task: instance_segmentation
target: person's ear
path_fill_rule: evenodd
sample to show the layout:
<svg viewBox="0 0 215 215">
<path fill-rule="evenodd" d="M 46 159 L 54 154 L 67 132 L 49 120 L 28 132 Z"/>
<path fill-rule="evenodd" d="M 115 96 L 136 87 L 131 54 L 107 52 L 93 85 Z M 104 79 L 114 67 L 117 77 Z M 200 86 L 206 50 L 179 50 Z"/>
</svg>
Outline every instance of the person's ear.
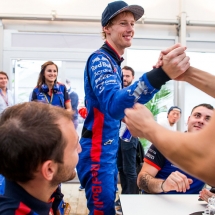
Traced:
<svg viewBox="0 0 215 215">
<path fill-rule="evenodd" d="M 186 125 L 188 126 L 189 121 L 190 117 L 189 115 Z"/>
<path fill-rule="evenodd" d="M 103 26 L 103 31 L 107 34 L 111 33 L 110 32 L 110 26 L 105 26 L 104 28 Z"/>
<path fill-rule="evenodd" d="M 43 176 L 46 180 L 50 181 L 54 178 L 53 177 L 57 171 L 58 167 L 57 163 L 55 163 L 55 162 L 51 160 L 49 160 L 45 161 L 42 165 L 41 170 Z"/>
</svg>

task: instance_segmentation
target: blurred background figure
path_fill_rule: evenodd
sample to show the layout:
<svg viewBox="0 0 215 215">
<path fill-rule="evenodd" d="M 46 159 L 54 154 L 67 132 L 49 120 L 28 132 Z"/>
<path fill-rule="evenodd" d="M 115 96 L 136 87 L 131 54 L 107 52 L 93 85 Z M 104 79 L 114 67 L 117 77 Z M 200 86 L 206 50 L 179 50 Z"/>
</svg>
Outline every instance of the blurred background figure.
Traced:
<svg viewBox="0 0 215 215">
<path fill-rule="evenodd" d="M 55 63 L 51 61 L 46 61 L 41 67 L 41 71 L 38 79 L 36 88 L 33 90 L 32 97 L 31 101 L 37 101 L 50 104 L 56 106 L 58 106 L 64 108 L 69 111 L 71 111 L 71 105 L 69 95 L 67 89 L 65 85 L 58 82 L 57 81 L 58 72 L 58 68 L 56 64 Z"/>
<path fill-rule="evenodd" d="M 79 98 L 77 93 L 71 88 L 71 84 L 70 80 L 66 79 L 66 84 L 68 91 L 69 97 L 71 101 L 71 105 L 73 112 L 74 116 L 73 114 L 73 122 L 76 130 L 77 128 L 79 123 L 78 118 L 78 110 Z"/>
<path fill-rule="evenodd" d="M 7 86 L 9 78 L 8 77 L 7 73 L 6 73 L 2 71 L 0 71 L 0 115 L 3 111 L 3 110 L 10 106 L 12 106 L 14 104 L 13 99 L 12 92 L 9 90 L 8 90 Z"/>
<path fill-rule="evenodd" d="M 170 130 L 176 130 L 176 124 L 179 120 L 181 116 L 181 110 L 180 108 L 176 106 L 172 106 L 172 108 L 171 106 L 167 113 L 167 118 L 166 118 L 160 122 L 158 123 L 161 125 L 166 128 Z"/>
<path fill-rule="evenodd" d="M 14 103 L 12 93 L 7 87 L 8 81 L 9 79 L 7 73 L 0 71 L 0 114 L 8 107 L 14 105 Z M 5 183 L 5 179 L 1 174 L 0 177 L 0 194 L 1 196 L 4 192 Z"/>
<path fill-rule="evenodd" d="M 126 124 L 121 121 L 121 125 L 119 137 L 119 145 L 117 159 L 117 168 L 118 168 L 121 185 L 122 190 L 121 194 L 138 194 L 139 190 L 137 186 L 137 181 L 136 162 L 137 148 L 138 142 L 138 138 L 134 137 L 132 137 L 130 141 L 125 141 L 121 138 L 126 128 Z M 123 77 L 123 88 L 127 87 L 131 85 L 134 79 L 135 72 L 132 68 L 128 66 L 124 66 L 122 69 Z M 119 198 L 115 203 L 115 206 L 116 214 L 122 214 L 122 210 L 120 200 Z"/>
</svg>

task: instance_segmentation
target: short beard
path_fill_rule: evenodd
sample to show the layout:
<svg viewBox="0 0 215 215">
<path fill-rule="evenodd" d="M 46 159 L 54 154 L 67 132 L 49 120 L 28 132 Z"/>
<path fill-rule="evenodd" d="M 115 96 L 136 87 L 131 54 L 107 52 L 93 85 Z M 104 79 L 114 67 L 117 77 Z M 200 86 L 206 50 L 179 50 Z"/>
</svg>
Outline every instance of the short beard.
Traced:
<svg viewBox="0 0 215 215">
<path fill-rule="evenodd" d="M 73 169 L 72 173 L 70 167 L 66 167 L 62 164 L 59 164 L 58 166 L 58 170 L 56 174 L 54 176 L 51 182 L 51 186 L 56 186 L 61 183 L 64 182 L 66 182 L 74 179 L 76 175 L 76 171 Z M 71 174 L 67 174 L 70 172 L 71 172 Z"/>
<path fill-rule="evenodd" d="M 131 85 L 132 82 L 123 82 L 123 83 L 123 87 L 127 87 Z M 124 84 L 125 83 L 127 83 L 127 85 Z"/>
</svg>

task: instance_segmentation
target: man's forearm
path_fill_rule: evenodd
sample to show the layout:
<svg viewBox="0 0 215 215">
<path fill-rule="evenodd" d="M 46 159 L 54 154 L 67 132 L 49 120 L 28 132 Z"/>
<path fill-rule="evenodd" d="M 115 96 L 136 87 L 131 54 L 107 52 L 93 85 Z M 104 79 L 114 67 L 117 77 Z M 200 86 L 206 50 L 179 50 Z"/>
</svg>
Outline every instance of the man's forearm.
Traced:
<svg viewBox="0 0 215 215">
<path fill-rule="evenodd" d="M 162 189 L 161 186 L 164 180 L 155 178 L 150 175 L 149 174 L 144 172 L 145 173 L 140 173 L 138 177 L 138 187 L 148 193 L 160 193 L 164 191 Z"/>
<path fill-rule="evenodd" d="M 193 67 L 191 67 L 186 71 L 185 76 L 185 81 L 189 83 L 202 91 L 215 98 L 215 76 L 203 71 Z"/>
</svg>

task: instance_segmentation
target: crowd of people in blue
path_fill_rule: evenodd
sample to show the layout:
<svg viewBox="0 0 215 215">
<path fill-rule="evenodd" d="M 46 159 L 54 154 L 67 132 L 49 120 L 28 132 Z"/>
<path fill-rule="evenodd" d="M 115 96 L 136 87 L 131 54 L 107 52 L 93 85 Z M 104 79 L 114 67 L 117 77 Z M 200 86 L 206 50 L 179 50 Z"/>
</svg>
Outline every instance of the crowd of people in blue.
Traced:
<svg viewBox="0 0 215 215">
<path fill-rule="evenodd" d="M 76 175 L 76 170 L 81 185 L 80 190 L 85 190 L 89 215 L 106 215 L 123 214 L 119 198 L 115 201 L 117 189 L 118 174 L 120 179 L 123 194 L 147 194 L 151 193 L 172 194 L 199 194 L 201 199 L 206 201 L 214 194 L 203 187 L 207 184 L 215 186 L 213 175 L 203 174 L 177 156 L 173 156 L 166 151 L 174 150 L 175 141 L 167 138 L 168 148 L 164 147 L 163 138 L 158 138 L 159 132 L 154 135 L 150 135 L 156 127 L 149 114 L 141 104 L 147 104 L 166 82 L 173 80 L 187 81 L 210 95 L 214 96 L 213 77 L 200 70 L 190 67 L 189 58 L 185 52 L 185 47 L 177 44 L 161 52 L 159 59 L 151 71 L 144 73 L 137 81 L 133 81 L 135 72 L 130 66 L 124 66 L 121 70 L 122 57 L 126 48 L 131 46 L 135 22 L 143 16 L 144 10 L 140 5 L 129 5 L 123 1 L 115 1 L 108 4 L 101 15 L 102 35 L 105 42 L 101 47 L 90 55 L 86 63 L 84 74 L 85 106 L 84 116 L 85 120 L 80 141 L 76 131 L 78 124 L 78 94 L 72 90 L 70 80 L 63 84 L 57 81 L 58 73 L 58 66 L 52 61 L 45 62 L 41 67 L 37 83 L 30 96 L 30 102 L 14 105 L 11 91 L 7 87 L 9 77 L 4 71 L 0 72 L 0 177 L 0 214 L 5 215 L 19 214 L 24 215 L 69 214 L 69 207 L 63 200 L 63 195 L 61 191 L 61 183 L 73 179 Z M 187 122 L 188 128 L 182 136 L 192 133 L 203 134 L 204 127 L 209 127 L 214 108 L 211 104 L 202 103 L 193 108 Z M 170 130 L 176 130 L 175 126 L 183 110 L 179 107 L 171 106 L 167 113 L 167 118 L 160 124 L 164 127 L 157 128 L 169 137 L 175 136 Z M 137 171 L 137 152 L 139 141 L 138 137 L 146 137 L 153 143 L 144 156 L 142 169 Z M 130 141 L 121 140 L 122 134 L 126 127 L 130 130 L 133 136 Z M 195 147 L 190 147 L 189 153 L 200 154 Z M 148 127 L 152 128 L 148 133 L 142 130 Z M 190 156 L 191 162 L 198 160 L 194 156 Z M 212 155 L 205 159 L 211 161 Z M 207 81 L 208 85 L 204 85 L 203 81 Z M 149 126 L 144 120 L 149 120 Z M 199 162 L 204 158 L 204 154 Z"/>
</svg>

